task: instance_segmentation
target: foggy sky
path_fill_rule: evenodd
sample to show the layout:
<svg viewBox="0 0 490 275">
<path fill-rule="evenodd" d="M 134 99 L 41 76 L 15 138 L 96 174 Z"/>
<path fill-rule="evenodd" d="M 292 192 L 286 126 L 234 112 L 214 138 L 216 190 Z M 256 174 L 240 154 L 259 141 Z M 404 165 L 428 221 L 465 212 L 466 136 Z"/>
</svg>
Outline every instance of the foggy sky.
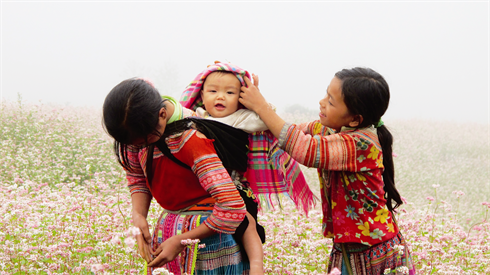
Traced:
<svg viewBox="0 0 490 275">
<path fill-rule="evenodd" d="M 16 100 L 19 93 L 26 101 L 100 107 L 109 90 L 127 77 L 144 76 L 153 79 L 161 92 L 178 98 L 185 87 L 198 73 L 216 60 L 228 61 L 259 75 L 261 90 L 267 100 L 278 106 L 280 111 L 295 103 L 318 111 L 318 102 L 325 94 L 326 87 L 337 70 L 358 66 L 369 67 L 381 73 L 389 83 L 391 91 L 391 103 L 385 118 L 420 118 L 489 124 L 489 1 L 433 2 L 374 2 L 370 1 L 342 2 L 159 2 L 84 1 L 48 2 L 37 1 L 23 2 L 1 1 L 1 93 L 4 100 Z"/>
</svg>

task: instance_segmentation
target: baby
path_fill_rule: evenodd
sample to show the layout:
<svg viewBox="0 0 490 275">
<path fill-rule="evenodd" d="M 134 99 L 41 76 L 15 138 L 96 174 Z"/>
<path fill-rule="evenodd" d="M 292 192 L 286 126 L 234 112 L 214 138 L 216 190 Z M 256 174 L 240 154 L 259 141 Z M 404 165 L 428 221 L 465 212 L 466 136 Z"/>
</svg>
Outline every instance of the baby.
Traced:
<svg viewBox="0 0 490 275">
<path fill-rule="evenodd" d="M 255 112 L 245 108 L 238 101 L 240 93 L 241 84 L 235 74 L 227 71 L 217 71 L 208 75 L 203 85 L 201 92 L 201 97 L 205 108 L 199 107 L 195 110 L 198 116 L 219 121 L 249 133 L 268 130 L 267 127 Z"/>
<path fill-rule="evenodd" d="M 256 113 L 245 108 L 239 103 L 239 95 L 242 84 L 239 79 L 240 75 L 235 74 L 231 64 L 223 63 L 218 63 L 212 66 L 223 66 L 224 70 L 214 71 L 205 76 L 204 82 L 200 82 L 192 81 L 180 101 L 184 107 L 193 107 L 198 116 L 218 121 L 250 133 L 267 130 L 266 126 L 256 114 Z M 250 274 L 263 274 L 263 250 L 262 245 L 265 241 L 265 232 L 262 226 L 257 223 L 258 204 L 258 200 L 253 193 L 249 183 L 244 176 L 236 171 L 231 171 L 230 175 L 236 186 L 246 205 L 247 210 L 253 218 L 247 222 L 243 222 L 237 229 L 234 235 L 236 241 L 241 244 L 250 263 Z M 195 79 L 200 79 L 201 74 Z M 246 75 L 250 77 L 247 71 Z M 191 102 L 196 104 L 191 105 Z"/>
<path fill-rule="evenodd" d="M 216 120 L 242 130 L 248 133 L 267 130 L 266 126 L 255 112 L 249 110 L 244 108 L 240 109 L 239 98 L 241 84 L 235 74 L 227 71 L 217 71 L 208 75 L 203 85 L 201 92 L 201 96 L 204 106 L 196 108 L 196 113 L 201 117 Z M 242 243 L 250 262 L 250 274 L 263 274 L 263 256 L 262 241 L 257 230 L 262 233 L 264 231 L 262 227 L 256 223 L 258 209 L 255 197 L 246 185 L 243 185 L 237 172 L 233 171 L 231 175 L 232 179 L 238 178 L 235 183 L 247 207 L 247 211 L 254 217 L 255 221 L 249 221 L 249 226 L 245 229 L 238 228 L 236 234 L 243 234 Z M 265 241 L 265 232 L 263 236 Z"/>
<path fill-rule="evenodd" d="M 316 199 L 308 186 L 298 163 L 277 146 L 278 142 L 269 131 L 267 127 L 255 112 L 245 108 L 239 103 L 241 87 L 245 85 L 244 77 L 252 79 L 248 72 L 235 65 L 228 63 L 215 62 L 199 74 L 187 87 L 180 99 L 182 106 L 193 110 L 201 117 L 219 121 L 249 133 L 248 169 L 244 175 L 234 171 L 230 174 L 246 205 L 247 211 L 254 217 L 255 221 L 251 221 L 248 225 L 240 225 L 235 234 L 235 240 L 242 243 L 251 265 L 250 274 L 263 274 L 263 252 L 261 243 L 265 242 L 265 233 L 262 226 L 256 223 L 259 199 L 266 201 L 266 205 L 275 205 L 271 198 L 283 195 L 292 199 L 298 209 L 302 209 L 306 213 L 312 208 Z M 276 108 L 271 105 L 272 109 Z"/>
</svg>

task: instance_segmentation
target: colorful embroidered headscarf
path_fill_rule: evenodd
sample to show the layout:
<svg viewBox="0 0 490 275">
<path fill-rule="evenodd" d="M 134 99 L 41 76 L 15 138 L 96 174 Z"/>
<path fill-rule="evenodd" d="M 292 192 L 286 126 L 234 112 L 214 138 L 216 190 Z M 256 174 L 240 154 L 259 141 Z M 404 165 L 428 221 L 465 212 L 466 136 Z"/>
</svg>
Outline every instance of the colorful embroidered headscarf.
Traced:
<svg viewBox="0 0 490 275">
<path fill-rule="evenodd" d="M 297 162 L 278 146 L 278 140 L 274 137 L 270 131 L 264 131 L 249 134 L 248 170 L 245 175 L 255 195 L 269 208 L 274 208 L 274 203 L 273 196 L 278 197 L 283 195 L 291 199 L 295 203 L 296 207 L 306 213 L 313 207 L 317 199 L 311 191 Z M 195 111 L 199 107 L 203 105 L 201 94 L 202 86 L 208 75 L 217 71 L 225 71 L 234 73 L 242 84 L 245 85 L 244 78 L 245 76 L 251 79 L 249 73 L 241 68 L 235 65 L 227 63 L 215 62 L 215 64 L 209 66 L 197 76 L 187 87 L 181 96 L 180 103 L 185 107 Z"/>
<path fill-rule="evenodd" d="M 199 74 L 196 77 L 187 87 L 180 98 L 180 102 L 183 107 L 191 109 L 195 111 L 198 107 L 202 107 L 203 103 L 200 94 L 203 84 L 209 74 L 218 71 L 223 71 L 230 72 L 234 73 L 240 82 L 242 86 L 246 86 L 244 79 L 245 76 L 251 79 L 249 72 L 235 65 L 228 63 L 223 63 L 216 61 L 214 65 L 209 65 L 206 70 L 203 71 Z"/>
</svg>

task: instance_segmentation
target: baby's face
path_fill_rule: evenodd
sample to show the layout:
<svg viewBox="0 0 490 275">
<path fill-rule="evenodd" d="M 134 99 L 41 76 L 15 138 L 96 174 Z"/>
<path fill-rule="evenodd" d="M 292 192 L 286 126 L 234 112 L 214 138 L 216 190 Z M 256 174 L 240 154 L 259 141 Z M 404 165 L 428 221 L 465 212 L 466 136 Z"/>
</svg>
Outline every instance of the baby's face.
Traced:
<svg viewBox="0 0 490 275">
<path fill-rule="evenodd" d="M 201 92 L 201 96 L 206 110 L 211 116 L 216 118 L 228 116 L 238 110 L 239 102 L 239 97 L 241 85 L 240 82 L 233 73 L 228 73 L 214 72 L 209 74 L 205 81 Z"/>
</svg>

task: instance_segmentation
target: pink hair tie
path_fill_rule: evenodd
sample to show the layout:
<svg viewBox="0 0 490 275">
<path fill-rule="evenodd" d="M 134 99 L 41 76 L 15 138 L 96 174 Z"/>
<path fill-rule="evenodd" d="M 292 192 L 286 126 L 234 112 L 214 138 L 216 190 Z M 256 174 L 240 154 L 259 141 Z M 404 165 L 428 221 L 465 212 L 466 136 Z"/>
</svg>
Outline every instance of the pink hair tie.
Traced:
<svg viewBox="0 0 490 275">
<path fill-rule="evenodd" d="M 154 88 L 155 88 L 155 86 L 153 82 L 153 81 L 150 80 L 150 79 L 142 77 L 140 77 L 136 78 L 144 81 L 148 84 Z"/>
</svg>

